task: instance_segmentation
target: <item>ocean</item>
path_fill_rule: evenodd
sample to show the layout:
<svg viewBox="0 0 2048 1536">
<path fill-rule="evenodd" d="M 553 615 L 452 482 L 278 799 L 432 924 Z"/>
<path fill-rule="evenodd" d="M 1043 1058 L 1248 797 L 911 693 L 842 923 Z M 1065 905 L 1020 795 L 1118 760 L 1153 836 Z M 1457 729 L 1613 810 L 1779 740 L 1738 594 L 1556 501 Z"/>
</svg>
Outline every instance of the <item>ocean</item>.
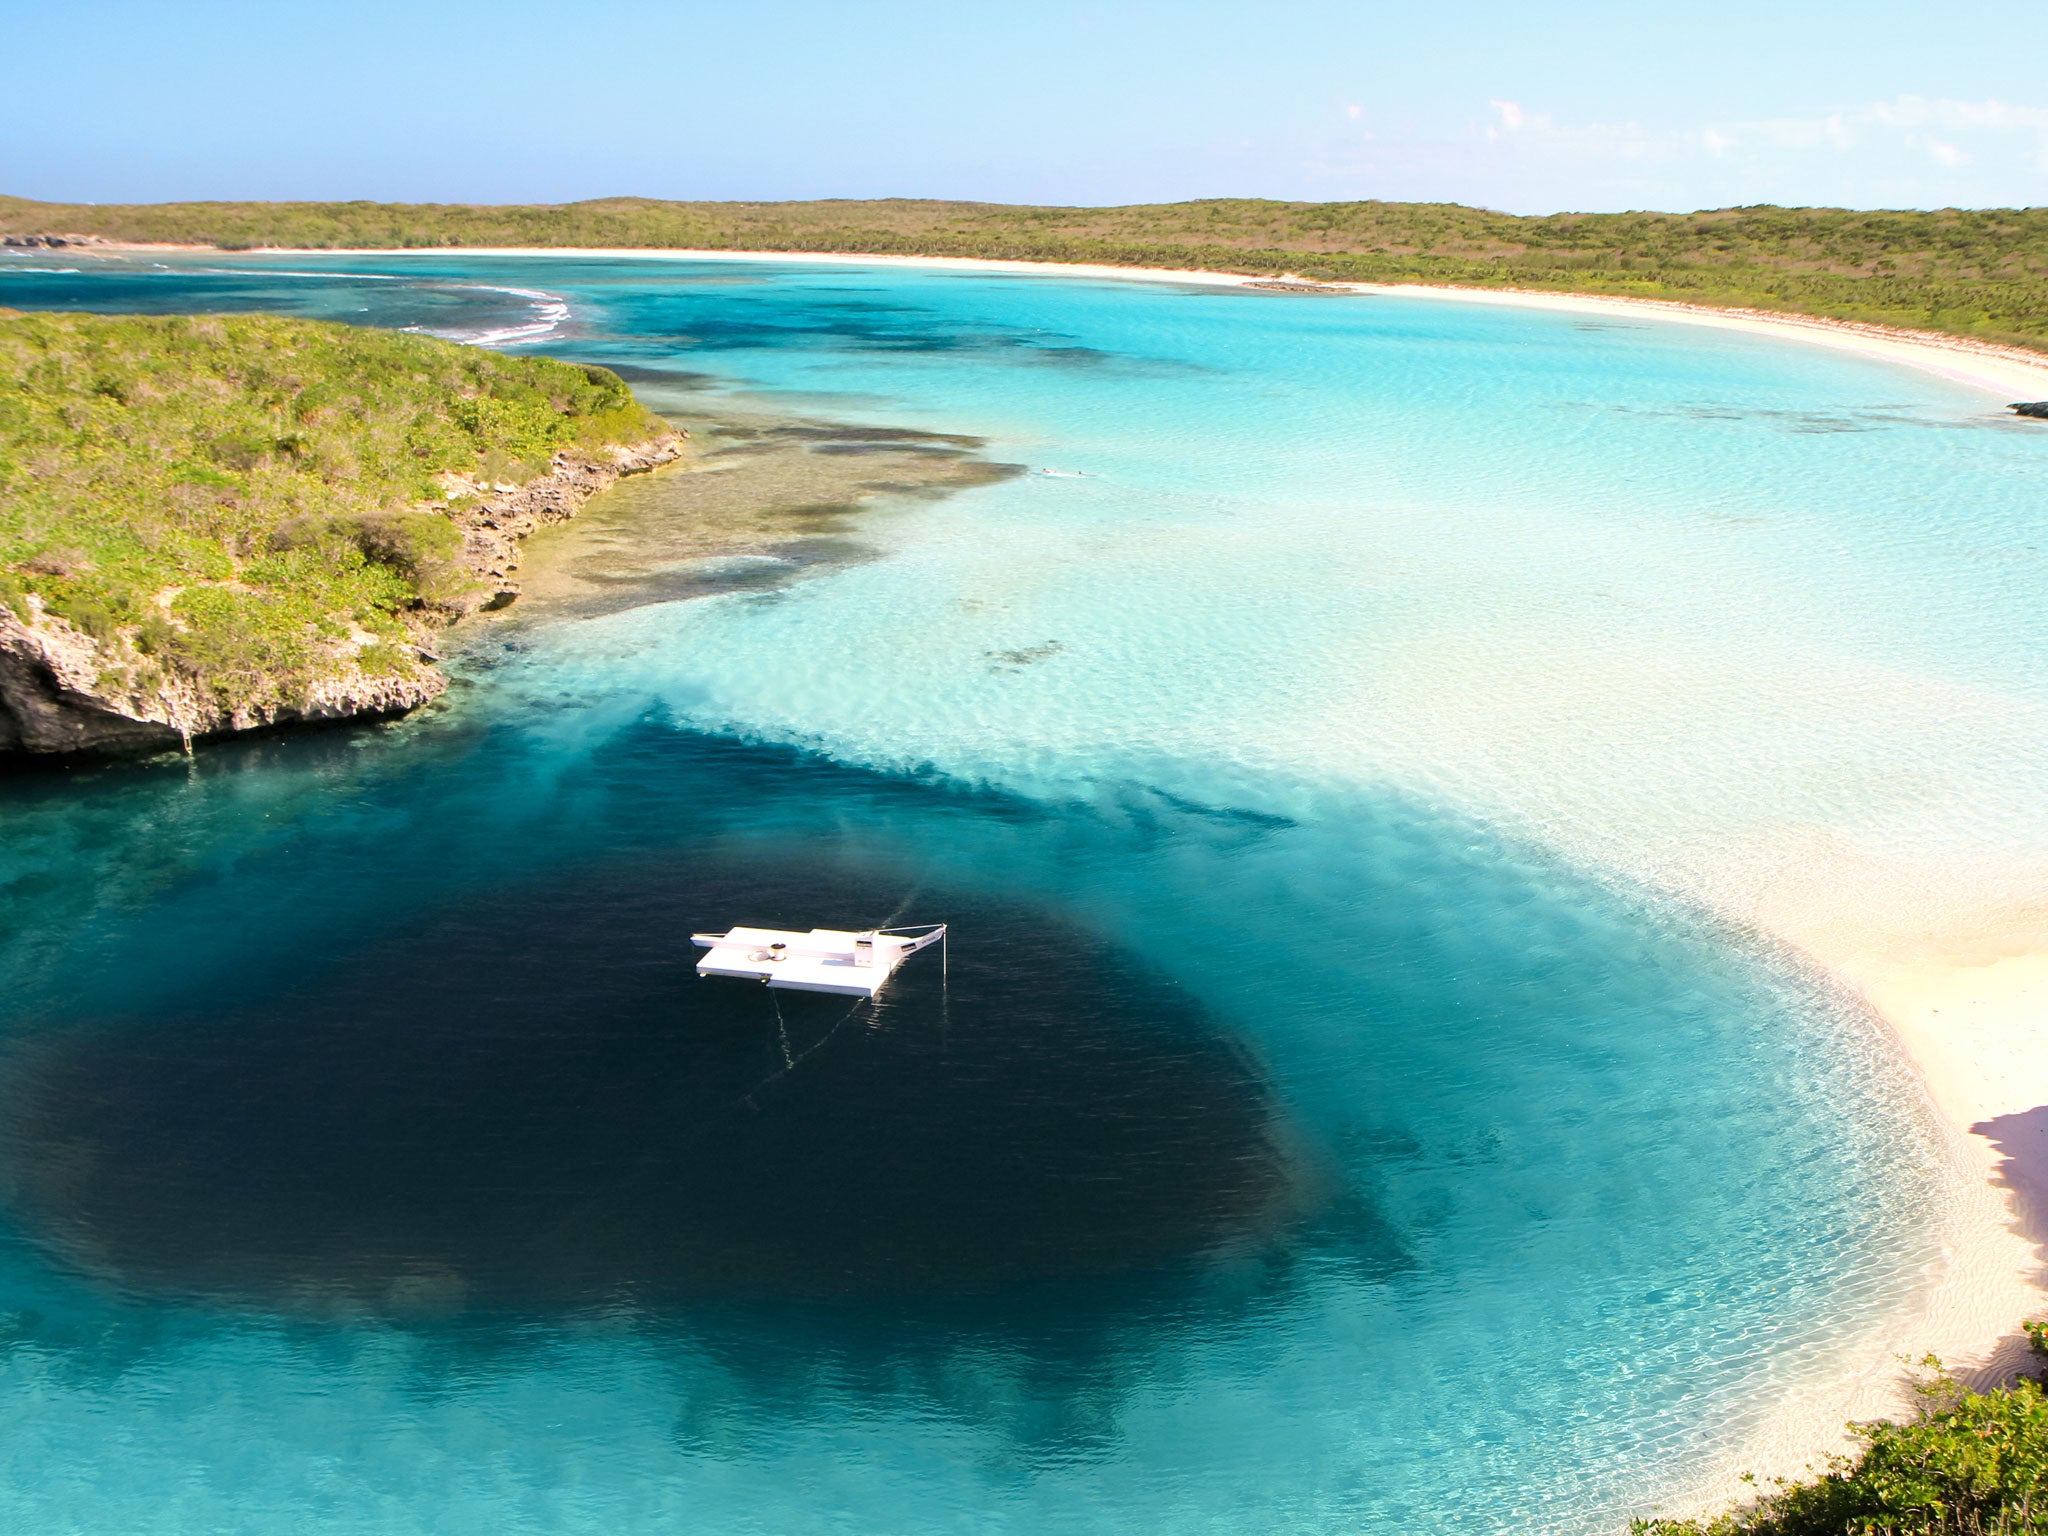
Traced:
<svg viewBox="0 0 2048 1536">
<path fill-rule="evenodd" d="M 1823 908 L 1955 906 L 2048 839 L 2048 650 L 2037 539 L 2048 434 L 1937 378 L 1777 339 L 1533 310 L 860 265 L 474 256 L 53 259 L 0 264 L 0 302 L 17 308 L 281 312 L 401 327 L 619 367 L 657 409 L 814 423 L 810 453 L 861 454 L 885 431 L 970 438 L 1001 473 L 942 497 L 878 480 L 846 528 L 671 572 L 707 595 L 452 631 L 448 701 L 406 721 L 220 743 L 183 758 L 0 778 L 0 1471 L 0 1525 L 34 1531 L 701 1532 L 1608 1531 L 1695 1488 L 1787 1392 L 1825 1381 L 1939 1281 L 1954 1169 L 1919 1082 L 1868 1008 L 1782 938 L 1773 904 L 1789 885 Z M 949 921 L 946 969 L 920 955 L 874 1008 L 696 979 L 692 930 Z M 1842 885 L 1849 867 L 1915 876 Z"/>
</svg>

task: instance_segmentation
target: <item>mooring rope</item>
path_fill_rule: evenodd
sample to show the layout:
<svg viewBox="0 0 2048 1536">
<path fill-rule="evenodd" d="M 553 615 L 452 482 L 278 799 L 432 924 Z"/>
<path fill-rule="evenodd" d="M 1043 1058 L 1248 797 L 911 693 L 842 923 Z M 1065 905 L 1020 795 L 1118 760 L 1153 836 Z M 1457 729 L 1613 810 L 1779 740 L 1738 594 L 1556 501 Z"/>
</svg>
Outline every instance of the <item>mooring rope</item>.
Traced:
<svg viewBox="0 0 2048 1536">
<path fill-rule="evenodd" d="M 792 1050 L 787 1024 L 773 988 L 763 988 L 768 991 L 777 1026 L 778 1043 L 785 1065 L 759 1081 L 735 1099 L 730 1109 L 712 1116 L 706 1123 L 706 1129 L 740 1107 L 759 1108 L 754 1102 L 755 1095 L 788 1075 L 832 1041 L 862 1007 L 875 1001 L 873 996 L 857 998 L 849 1009 L 817 1040 L 800 1053 Z M 950 1031 L 950 973 L 947 941 L 941 937 L 942 986 L 941 1017 L 942 1037 Z M 920 882 L 908 891 L 885 922 L 875 926 L 873 932 L 881 933 L 891 931 L 921 893 L 924 882 Z"/>
<path fill-rule="evenodd" d="M 700 1124 L 693 1142 L 703 1140 L 730 1116 L 743 1108 L 760 1111 L 754 1097 L 763 1090 L 786 1077 L 830 1042 L 859 1009 L 872 999 L 860 998 L 818 1040 L 801 1052 L 792 1054 L 785 1024 L 778 1001 L 771 990 L 770 997 L 775 1013 L 785 1065 L 762 1078 L 734 1098 L 726 1108 L 707 1115 Z"/>
<path fill-rule="evenodd" d="M 785 1063 L 783 1068 L 770 1074 L 740 1096 L 742 1101 L 751 1100 L 754 1094 L 793 1072 L 801 1064 L 828 1044 L 860 1008 L 873 999 L 860 998 L 815 1042 L 800 1053 L 791 1055 L 787 1033 L 778 1001 L 770 988 L 771 1001 L 774 1005 Z"/>
<path fill-rule="evenodd" d="M 950 1039 L 950 975 L 948 938 L 941 937 L 942 992 L 941 1003 L 941 1041 Z M 875 927 L 875 932 L 888 932 L 896 928 L 924 888 L 925 881 L 920 880 L 909 889 L 886 919 Z"/>
<path fill-rule="evenodd" d="M 776 1018 L 780 1046 L 785 1062 L 785 1071 L 792 1069 L 795 1063 L 792 1057 L 786 1024 L 778 1000 L 771 988 L 769 994 Z"/>
</svg>

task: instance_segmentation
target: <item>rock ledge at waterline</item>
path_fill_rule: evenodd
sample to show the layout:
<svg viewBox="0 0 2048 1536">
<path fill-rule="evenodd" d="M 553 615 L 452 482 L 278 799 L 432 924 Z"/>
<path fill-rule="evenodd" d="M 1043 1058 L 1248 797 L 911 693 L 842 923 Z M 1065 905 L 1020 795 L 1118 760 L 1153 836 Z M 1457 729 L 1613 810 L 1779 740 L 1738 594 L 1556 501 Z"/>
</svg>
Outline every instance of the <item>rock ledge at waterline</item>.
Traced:
<svg viewBox="0 0 2048 1536">
<path fill-rule="evenodd" d="M 380 646 L 382 665 L 373 670 L 362 661 L 374 638 L 356 629 L 333 642 L 324 670 L 295 700 L 232 704 L 204 678 L 171 673 L 143 652 L 132 630 L 97 638 L 47 609 L 33 593 L 25 597 L 25 616 L 0 601 L 0 752 L 138 754 L 177 748 L 195 740 L 284 725 L 404 713 L 439 696 L 448 686 L 427 643 L 433 632 L 476 609 L 501 606 L 518 594 L 519 541 L 538 528 L 571 517 L 584 503 L 622 478 L 673 462 L 683 454 L 683 434 L 669 433 L 630 447 L 559 452 L 545 475 L 518 486 L 463 480 L 450 488 L 461 509 L 447 514 L 462 534 L 461 557 L 477 585 L 455 603 L 424 607 L 409 616 L 420 642 L 409 654 Z"/>
</svg>

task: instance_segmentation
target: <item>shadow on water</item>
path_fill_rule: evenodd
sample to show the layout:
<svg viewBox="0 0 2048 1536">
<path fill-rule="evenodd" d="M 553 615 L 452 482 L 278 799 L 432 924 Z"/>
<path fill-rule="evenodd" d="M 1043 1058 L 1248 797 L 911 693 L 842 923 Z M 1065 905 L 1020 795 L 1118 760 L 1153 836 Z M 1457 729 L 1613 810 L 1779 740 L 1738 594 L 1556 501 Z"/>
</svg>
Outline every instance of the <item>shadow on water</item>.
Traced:
<svg viewBox="0 0 2048 1536">
<path fill-rule="evenodd" d="M 714 845 L 676 860 L 594 868 L 450 906 L 388 931 L 261 1002 L 40 1030 L 5 1063 L 4 1186 L 9 1205 L 33 1239 L 61 1261 L 125 1292 L 206 1298 L 288 1312 L 364 1311 L 397 1317 L 711 1314 L 737 1299 L 931 1301 L 1180 1271 L 1266 1250 L 1320 1197 L 1260 1070 L 1182 990 L 1125 954 L 1034 909 L 927 890 L 900 912 L 901 875 Z M 940 917 L 954 924 L 948 974 L 935 953 L 917 957 L 876 1004 L 697 979 L 689 932 L 737 921 L 806 928 Z"/>
</svg>

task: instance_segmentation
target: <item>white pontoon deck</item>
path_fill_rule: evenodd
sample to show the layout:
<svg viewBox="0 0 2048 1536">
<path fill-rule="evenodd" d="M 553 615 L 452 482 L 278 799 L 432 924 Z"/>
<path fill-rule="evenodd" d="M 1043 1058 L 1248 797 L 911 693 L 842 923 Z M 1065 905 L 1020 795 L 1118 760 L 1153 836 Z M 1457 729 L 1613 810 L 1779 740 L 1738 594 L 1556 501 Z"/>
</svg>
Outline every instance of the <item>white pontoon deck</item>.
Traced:
<svg viewBox="0 0 2048 1536">
<path fill-rule="evenodd" d="M 692 942 L 708 951 L 695 967 L 699 975 L 760 981 L 773 988 L 874 997 L 908 956 L 946 938 L 945 924 L 902 930 L 872 930 L 861 932 L 815 929 L 805 933 L 736 926 L 723 935 L 693 934 Z"/>
</svg>

